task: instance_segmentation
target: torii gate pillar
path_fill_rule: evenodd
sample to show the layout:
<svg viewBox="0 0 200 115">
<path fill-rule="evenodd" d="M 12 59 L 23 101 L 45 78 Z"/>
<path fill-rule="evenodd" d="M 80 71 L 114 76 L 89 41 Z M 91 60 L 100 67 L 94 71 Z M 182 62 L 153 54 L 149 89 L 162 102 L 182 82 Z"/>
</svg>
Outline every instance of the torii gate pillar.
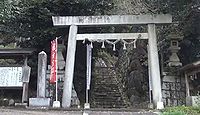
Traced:
<svg viewBox="0 0 200 115">
<path fill-rule="evenodd" d="M 64 86 L 62 101 L 62 107 L 65 108 L 69 108 L 71 104 L 72 87 L 73 82 L 74 68 L 75 60 L 76 44 L 76 37 L 78 29 L 78 26 L 74 25 L 71 25 L 70 27 L 68 39 L 67 51 L 66 62 L 65 69 Z"/>
<path fill-rule="evenodd" d="M 164 107 L 162 100 L 161 84 L 160 75 L 159 59 L 158 54 L 157 42 L 156 33 L 156 29 L 155 24 L 148 24 L 148 31 L 149 37 L 148 41 L 149 47 L 149 57 L 150 63 L 149 61 L 150 70 L 150 74 L 152 81 L 152 87 L 153 99 L 154 105 L 155 105 L 157 109 L 163 109 Z"/>
</svg>

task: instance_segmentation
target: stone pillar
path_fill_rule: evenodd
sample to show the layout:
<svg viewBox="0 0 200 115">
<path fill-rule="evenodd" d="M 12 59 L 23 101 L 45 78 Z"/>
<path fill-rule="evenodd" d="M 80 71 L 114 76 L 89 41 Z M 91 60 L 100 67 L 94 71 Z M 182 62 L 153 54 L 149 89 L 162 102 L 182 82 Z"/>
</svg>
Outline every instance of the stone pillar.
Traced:
<svg viewBox="0 0 200 115">
<path fill-rule="evenodd" d="M 50 98 L 45 98 L 46 82 L 46 77 L 47 61 L 47 54 L 43 51 L 39 53 L 38 58 L 38 75 L 37 80 L 38 78 L 37 83 L 37 98 L 29 98 L 29 107 L 49 107 L 50 105 Z"/>
<path fill-rule="evenodd" d="M 155 105 L 157 109 L 163 109 L 162 95 L 161 91 L 161 87 L 160 72 L 159 62 L 158 51 L 157 44 L 156 31 L 155 24 L 148 24 L 148 28 L 149 40 L 148 39 L 149 46 L 149 50 L 150 70 L 152 72 L 150 72 L 152 80 L 152 89 L 153 99 L 154 105 Z"/>
<path fill-rule="evenodd" d="M 64 85 L 62 101 L 62 106 L 63 108 L 67 108 L 70 107 L 71 103 L 72 87 L 73 82 L 74 68 L 75 60 L 76 44 L 76 37 L 78 29 L 79 28 L 75 25 L 71 25 L 70 27 L 68 39 L 67 52 L 66 60 L 65 71 Z"/>
<path fill-rule="evenodd" d="M 186 72 L 183 74 L 185 75 L 185 79 L 186 89 L 186 97 L 189 97 L 190 95 L 189 84 L 188 80 L 188 76 Z"/>
<path fill-rule="evenodd" d="M 47 63 L 47 54 L 43 51 L 39 53 L 38 58 L 38 72 L 37 87 L 37 97 L 41 98 L 45 98 L 46 83 L 46 77 Z"/>
</svg>

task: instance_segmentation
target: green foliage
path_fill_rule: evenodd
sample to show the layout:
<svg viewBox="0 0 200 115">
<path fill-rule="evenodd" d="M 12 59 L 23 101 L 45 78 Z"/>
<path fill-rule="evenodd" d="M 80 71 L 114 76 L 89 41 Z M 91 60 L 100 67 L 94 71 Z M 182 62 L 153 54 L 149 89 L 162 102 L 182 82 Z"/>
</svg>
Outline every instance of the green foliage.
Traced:
<svg viewBox="0 0 200 115">
<path fill-rule="evenodd" d="M 177 111 L 175 112 L 164 112 L 163 115 L 185 115 L 185 113 Z"/>
<path fill-rule="evenodd" d="M 16 0 L 1 0 L 0 3 L 0 22 L 3 23 L 4 22 L 11 17 L 13 17 L 11 16 L 15 13 L 13 9 L 16 9 L 16 6 L 14 6 L 18 3 L 17 2 Z"/>
<path fill-rule="evenodd" d="M 200 21 L 199 23 L 200 17 L 200 4 L 199 0 L 174 0 L 176 1 L 168 0 L 154 0 L 156 1 L 148 0 L 144 0 L 152 6 L 152 9 L 151 9 L 153 13 L 167 13 L 172 14 L 173 18 L 173 22 L 175 22 L 177 23 L 169 26 L 165 26 L 158 29 L 159 32 L 158 36 L 160 41 L 163 41 L 163 39 L 166 39 L 167 35 L 168 35 L 172 32 L 176 32 L 176 34 L 183 36 L 183 39 L 180 46 L 181 48 L 181 50 L 179 54 L 181 61 L 183 64 L 184 65 L 195 61 L 200 59 L 200 32 L 198 31 L 200 26 Z M 168 43 L 164 42 L 163 43 L 161 46 L 162 47 Z M 167 48 L 163 48 L 165 53 L 170 54 L 164 50 Z"/>
<path fill-rule="evenodd" d="M 200 113 L 200 107 L 190 107 L 182 106 L 178 106 L 176 107 L 172 107 L 166 108 L 162 111 L 162 115 L 199 115 Z"/>
<path fill-rule="evenodd" d="M 90 15 L 103 15 L 108 13 L 112 9 L 112 5 L 113 5 L 111 1 L 87 0 L 29 0 L 27 1 L 21 0 L 18 1 L 17 8 L 13 10 L 18 13 L 16 13 L 5 22 L 6 29 L 3 30 L 3 32 L 21 39 L 18 43 L 19 47 L 30 48 L 36 48 L 37 52 L 33 55 L 29 61 L 29 64 L 32 68 L 32 75 L 30 83 L 31 87 L 35 86 L 36 82 L 37 63 L 37 54 L 42 50 L 46 51 L 48 57 L 50 53 L 50 41 L 57 36 L 62 36 L 61 39 L 64 38 L 66 43 L 68 32 L 68 28 L 59 28 L 53 27 L 52 20 L 51 16 L 59 15 L 63 16 L 67 16 Z M 81 46 L 83 43 L 77 43 L 77 53 L 76 57 L 76 61 L 74 83 L 78 93 L 79 99 L 84 103 L 85 89 L 85 56 L 85 50 L 84 52 L 85 47 Z M 80 61 L 80 57 L 83 57 Z M 0 30 L 1 32 L 1 27 Z"/>
<path fill-rule="evenodd" d="M 49 45 L 49 41 L 57 36 L 66 36 L 68 30 L 64 29 L 57 29 L 52 26 L 52 21 L 51 16 L 56 15 L 66 16 L 73 15 L 87 15 L 106 14 L 112 7 L 112 2 L 107 1 L 89 0 L 38 0 L 22 1 L 19 0 L 18 4 L 14 7 L 17 7 L 12 11 L 14 12 L 18 12 L 12 15 L 5 23 L 5 28 L 0 28 L 0 31 L 3 31 L 4 33 L 18 37 L 24 38 L 25 39 L 18 44 L 22 47 L 35 47 L 38 49 L 48 49 Z"/>
<path fill-rule="evenodd" d="M 184 38 L 181 45 L 181 51 L 182 57 L 181 57 L 184 64 L 190 63 L 196 61 L 200 59 L 200 32 L 198 31 L 200 28 L 200 21 L 199 23 L 200 17 L 200 10 L 196 8 L 191 8 L 190 13 L 188 13 L 184 20 L 181 27 L 183 28 Z"/>
</svg>

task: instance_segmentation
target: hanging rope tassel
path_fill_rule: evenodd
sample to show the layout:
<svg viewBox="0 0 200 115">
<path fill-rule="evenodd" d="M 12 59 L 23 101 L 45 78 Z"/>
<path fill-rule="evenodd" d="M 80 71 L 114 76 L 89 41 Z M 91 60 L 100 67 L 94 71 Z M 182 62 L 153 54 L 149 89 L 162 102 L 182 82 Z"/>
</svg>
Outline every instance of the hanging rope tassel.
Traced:
<svg viewBox="0 0 200 115">
<path fill-rule="evenodd" d="M 124 42 L 123 46 L 123 50 L 126 50 L 126 44 Z"/>
<path fill-rule="evenodd" d="M 113 51 L 116 51 L 116 48 L 114 43 L 113 46 Z"/>
<path fill-rule="evenodd" d="M 103 40 L 101 48 L 105 48 L 105 42 Z"/>
</svg>

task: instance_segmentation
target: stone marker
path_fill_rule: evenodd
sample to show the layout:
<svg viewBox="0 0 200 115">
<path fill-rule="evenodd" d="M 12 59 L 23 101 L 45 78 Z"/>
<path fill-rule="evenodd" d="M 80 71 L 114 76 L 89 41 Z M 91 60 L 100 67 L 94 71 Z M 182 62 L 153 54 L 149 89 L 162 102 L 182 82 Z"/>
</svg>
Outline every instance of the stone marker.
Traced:
<svg viewBox="0 0 200 115">
<path fill-rule="evenodd" d="M 38 58 L 38 73 L 37 88 L 37 98 L 29 98 L 29 106 L 32 107 L 49 107 L 50 105 L 50 98 L 45 98 L 46 81 L 46 77 L 47 57 L 46 53 L 43 51 L 39 53 Z"/>
<path fill-rule="evenodd" d="M 45 52 L 43 51 L 39 53 L 38 58 L 38 72 L 37 87 L 37 97 L 41 97 L 44 98 L 45 96 L 45 89 L 46 85 L 45 87 L 46 81 L 46 77 L 47 63 L 47 56 Z"/>
</svg>

